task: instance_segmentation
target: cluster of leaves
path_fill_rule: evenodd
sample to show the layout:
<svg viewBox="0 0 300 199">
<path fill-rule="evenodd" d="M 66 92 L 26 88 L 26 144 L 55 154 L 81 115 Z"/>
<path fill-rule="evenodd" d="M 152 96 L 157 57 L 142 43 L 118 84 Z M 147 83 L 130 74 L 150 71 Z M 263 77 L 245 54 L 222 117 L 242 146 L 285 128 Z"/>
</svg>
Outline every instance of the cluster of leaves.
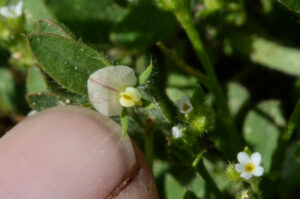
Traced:
<svg viewBox="0 0 300 199">
<path fill-rule="evenodd" d="M 144 101 L 142 107 L 131 110 L 120 118 L 112 118 L 128 128 L 129 135 L 140 145 L 153 169 L 161 198 L 172 199 L 190 199 L 218 197 L 214 189 L 214 182 L 222 193 L 222 197 L 229 195 L 240 197 L 240 191 L 247 187 L 241 182 L 229 182 L 225 172 L 228 161 L 234 161 L 236 154 L 245 145 L 262 154 L 265 173 L 260 185 L 264 198 L 290 198 L 297 195 L 297 189 L 300 185 L 299 175 L 300 171 L 299 134 L 296 125 L 300 118 L 298 101 L 300 88 L 300 51 L 297 47 L 300 43 L 299 37 L 300 27 L 299 23 L 300 3 L 296 0 L 282 0 L 278 2 L 270 0 L 251 1 L 237 0 L 196 0 L 186 1 L 178 6 L 175 0 L 104 0 L 98 1 L 76 0 L 24 0 L 23 17 L 9 19 L 0 15 L 0 134 L 25 117 L 30 110 L 39 111 L 59 105 L 75 105 L 92 108 L 87 95 L 87 80 L 90 74 L 103 67 L 110 65 L 127 65 L 133 67 L 139 76 L 139 88 Z M 220 86 L 226 98 L 225 106 L 232 118 L 228 117 L 219 106 L 221 99 L 215 96 L 212 87 L 212 79 L 204 74 L 191 44 L 177 20 L 181 13 L 179 7 L 188 9 L 192 14 L 192 20 L 203 40 L 220 82 Z M 194 109 L 189 115 L 180 114 L 176 105 L 179 99 L 185 95 L 189 96 Z M 183 137 L 177 139 L 172 136 L 171 130 L 173 126 L 180 126 L 184 131 Z M 228 121 L 236 126 L 238 141 L 230 136 L 227 127 Z M 17 1 L 0 0 L 0 7 Z M 209 170 L 203 173 L 203 168 Z M 151 68 L 147 67 L 151 63 Z"/>
</svg>

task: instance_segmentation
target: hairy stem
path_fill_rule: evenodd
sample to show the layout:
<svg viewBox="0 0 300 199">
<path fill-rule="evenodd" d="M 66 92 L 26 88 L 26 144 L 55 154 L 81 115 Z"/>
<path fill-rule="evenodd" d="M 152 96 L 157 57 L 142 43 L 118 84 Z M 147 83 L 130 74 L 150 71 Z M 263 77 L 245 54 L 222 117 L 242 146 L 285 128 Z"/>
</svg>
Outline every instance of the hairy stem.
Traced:
<svg viewBox="0 0 300 199">
<path fill-rule="evenodd" d="M 200 60 L 206 73 L 210 83 L 209 87 L 214 95 L 216 102 L 217 106 L 218 106 L 222 113 L 221 118 L 227 130 L 229 138 L 233 143 L 237 143 L 233 147 L 232 152 L 238 152 L 241 148 L 241 143 L 242 143 L 232 117 L 230 113 L 227 105 L 227 101 L 223 93 L 212 64 L 210 59 L 203 45 L 203 43 L 196 28 L 193 23 L 191 14 L 188 9 L 178 9 L 174 14 L 176 15 L 177 19 L 180 23 L 184 29 L 192 45 L 195 50 L 196 54 Z"/>
</svg>

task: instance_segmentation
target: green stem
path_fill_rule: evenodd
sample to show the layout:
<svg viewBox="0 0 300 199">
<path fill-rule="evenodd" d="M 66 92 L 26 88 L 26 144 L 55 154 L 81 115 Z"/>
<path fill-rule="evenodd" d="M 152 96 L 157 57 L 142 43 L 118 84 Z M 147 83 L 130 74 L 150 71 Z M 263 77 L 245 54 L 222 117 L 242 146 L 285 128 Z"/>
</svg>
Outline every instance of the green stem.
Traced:
<svg viewBox="0 0 300 199">
<path fill-rule="evenodd" d="M 169 57 L 177 66 L 188 74 L 197 78 L 199 82 L 203 83 L 204 85 L 208 87 L 209 85 L 209 81 L 207 77 L 204 74 L 188 65 L 181 59 L 165 46 L 163 43 L 159 42 L 158 41 L 157 45 L 167 57 Z"/>
<path fill-rule="evenodd" d="M 229 134 L 229 139 L 231 139 L 232 143 L 235 143 L 234 148 L 235 146 L 234 153 L 241 149 L 241 143 L 242 143 L 232 117 L 230 113 L 227 105 L 227 101 L 222 91 L 221 87 L 219 83 L 212 64 L 210 59 L 203 45 L 202 41 L 196 28 L 193 23 L 191 14 L 188 9 L 183 8 L 174 12 L 178 20 L 184 29 L 193 46 L 195 50 L 196 54 L 200 60 L 207 74 L 210 84 L 210 88 L 215 97 L 216 103 L 219 108 L 222 112 L 222 116 L 221 116 Z"/>
<path fill-rule="evenodd" d="M 161 85 L 154 79 L 150 84 L 146 84 L 147 87 L 150 93 L 154 98 L 156 101 L 158 106 L 159 106 L 167 120 L 173 125 L 177 124 L 179 121 L 178 116 L 179 114 L 177 108 L 170 100 L 166 95 L 164 91 L 164 90 L 161 89 Z"/>
<path fill-rule="evenodd" d="M 251 189 L 252 190 L 254 194 L 256 199 L 262 199 L 262 194 L 259 188 L 259 187 L 257 179 L 251 179 L 249 183 L 250 183 Z"/>
<path fill-rule="evenodd" d="M 196 165 L 194 165 L 197 171 L 202 177 L 205 181 L 206 185 L 208 186 L 209 190 L 211 190 L 213 194 L 214 194 L 216 198 L 221 199 L 221 198 L 225 198 L 221 191 L 219 189 L 214 181 L 205 167 L 203 161 L 202 157 L 200 160 L 198 160 Z"/>
<path fill-rule="evenodd" d="M 297 102 L 297 103 L 284 130 L 281 136 L 278 141 L 278 146 L 273 156 L 273 158 L 271 166 L 271 170 L 278 170 L 280 169 L 282 165 L 282 161 L 284 157 L 285 151 L 286 148 L 295 130 L 300 119 L 300 98 Z"/>
<path fill-rule="evenodd" d="M 136 110 L 132 110 L 131 115 L 133 119 L 137 122 L 140 127 L 144 129 L 145 133 L 144 143 L 145 151 L 145 156 L 151 168 L 152 168 L 153 164 L 154 154 L 154 143 L 153 145 L 154 139 L 154 132 L 153 127 L 146 126 L 148 125 L 143 121 L 142 121 L 140 116 L 136 113 Z"/>
<path fill-rule="evenodd" d="M 300 99 L 299 99 L 289 120 L 287 124 L 281 137 L 282 142 L 286 143 L 291 139 L 293 132 L 294 132 L 298 122 L 299 122 L 300 118 Z"/>
</svg>

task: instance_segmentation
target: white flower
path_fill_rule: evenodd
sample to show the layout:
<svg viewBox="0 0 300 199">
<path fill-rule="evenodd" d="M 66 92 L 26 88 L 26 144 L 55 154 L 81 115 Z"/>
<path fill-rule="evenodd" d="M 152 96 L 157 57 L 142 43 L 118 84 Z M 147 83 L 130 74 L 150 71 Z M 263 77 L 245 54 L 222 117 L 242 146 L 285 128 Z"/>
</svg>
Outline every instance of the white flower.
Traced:
<svg viewBox="0 0 300 199">
<path fill-rule="evenodd" d="M 183 131 L 182 133 L 182 129 L 181 129 L 177 126 L 173 126 L 172 129 L 172 133 L 173 137 L 178 138 L 182 137 Z"/>
<path fill-rule="evenodd" d="M 19 1 L 17 4 L 13 4 L 5 6 L 0 8 L 0 15 L 1 15 L 8 18 L 16 18 L 21 16 L 22 15 L 23 1 Z"/>
<path fill-rule="evenodd" d="M 31 110 L 27 115 L 27 117 L 29 117 L 37 113 L 37 111 L 35 110 Z"/>
<path fill-rule="evenodd" d="M 242 190 L 241 199 L 249 199 L 249 197 L 248 190 L 244 190 L 243 192 Z"/>
<path fill-rule="evenodd" d="M 237 158 L 239 162 L 239 163 L 235 165 L 235 168 L 237 172 L 241 173 L 241 177 L 248 180 L 249 179 L 254 175 L 254 176 L 258 177 L 262 175 L 264 171 L 264 168 L 260 166 L 261 160 L 261 154 L 257 152 L 253 153 L 250 158 L 249 155 L 245 152 L 240 152 L 239 154 L 238 152 Z"/>
<path fill-rule="evenodd" d="M 94 108 L 104 115 L 109 116 L 119 115 L 121 112 L 123 107 L 132 107 L 137 105 L 141 105 L 141 96 L 138 90 L 132 86 L 134 86 L 137 84 L 137 79 L 133 70 L 126 66 L 109 66 L 98 70 L 91 75 L 88 80 L 88 90 L 89 98 Z"/>
<path fill-rule="evenodd" d="M 178 102 L 178 106 L 180 113 L 185 114 L 186 114 L 190 113 L 193 109 L 193 107 L 188 96 L 183 96 Z"/>
</svg>

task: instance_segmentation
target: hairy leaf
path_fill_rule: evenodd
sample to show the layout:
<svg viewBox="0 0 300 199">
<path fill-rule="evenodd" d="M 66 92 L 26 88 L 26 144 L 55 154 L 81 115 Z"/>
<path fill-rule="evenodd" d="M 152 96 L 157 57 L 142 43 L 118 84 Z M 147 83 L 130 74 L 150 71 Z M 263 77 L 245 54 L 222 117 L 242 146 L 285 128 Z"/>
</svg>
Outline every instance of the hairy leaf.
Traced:
<svg viewBox="0 0 300 199">
<path fill-rule="evenodd" d="M 87 81 L 90 74 L 103 67 L 110 64 L 103 55 L 91 48 L 81 43 L 59 36 L 53 34 L 45 33 L 36 33 L 28 36 L 28 42 L 31 48 L 33 53 L 41 65 L 41 66 L 51 77 L 57 81 L 63 86 L 73 92 L 83 95 L 87 95 Z"/>
<path fill-rule="evenodd" d="M 70 33 L 68 33 L 68 30 L 67 30 L 53 22 L 53 21 L 45 19 L 41 19 L 37 21 L 37 32 L 51 33 L 59 35 L 67 38 L 71 38 Z"/>
<path fill-rule="evenodd" d="M 30 68 L 29 67 L 28 71 L 26 83 L 26 85 L 28 93 L 42 92 L 46 92 L 49 91 L 48 85 L 44 76 L 39 68 L 35 66 L 34 66 Z"/>
<path fill-rule="evenodd" d="M 33 109 L 37 111 L 41 111 L 49 108 L 61 105 L 66 105 L 70 103 L 70 100 L 66 98 L 54 94 L 48 93 L 33 93 L 28 95 L 27 96 L 27 100 L 32 109 Z"/>
</svg>

